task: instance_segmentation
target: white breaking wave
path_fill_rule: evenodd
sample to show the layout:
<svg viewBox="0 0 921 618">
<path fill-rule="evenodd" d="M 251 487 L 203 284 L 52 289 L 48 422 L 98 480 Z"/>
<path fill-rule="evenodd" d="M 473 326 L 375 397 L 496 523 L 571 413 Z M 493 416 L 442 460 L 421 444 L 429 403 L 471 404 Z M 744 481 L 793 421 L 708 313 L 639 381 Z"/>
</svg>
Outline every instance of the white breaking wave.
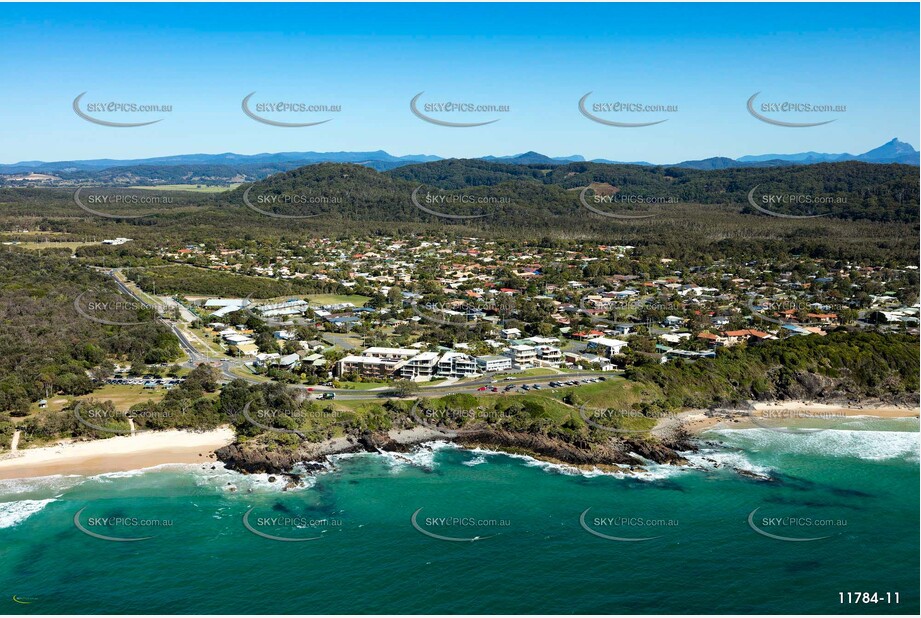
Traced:
<svg viewBox="0 0 921 618">
<path fill-rule="evenodd" d="M 32 515 L 42 510 L 48 504 L 55 501 L 53 498 L 52 499 L 34 500 L 25 500 L 10 502 L 0 503 L 0 529 L 12 527 L 24 521 Z"/>
<path fill-rule="evenodd" d="M 691 465 L 700 469 L 717 469 L 724 468 L 745 471 L 761 475 L 768 475 L 772 472 L 771 468 L 754 464 L 742 453 L 708 449 L 703 449 L 698 452 L 688 453 L 681 453 Z"/>
<path fill-rule="evenodd" d="M 651 461 L 632 469 L 628 466 L 618 465 L 623 471 L 611 470 L 603 470 L 596 467 L 585 469 L 572 465 L 549 462 L 526 455 L 476 448 L 470 451 L 480 455 L 493 456 L 503 456 L 523 462 L 525 466 L 538 468 L 546 472 L 555 473 L 570 476 L 582 476 L 588 478 L 603 476 L 651 481 L 664 479 L 684 471 L 683 467 L 664 464 L 657 464 Z"/>
<path fill-rule="evenodd" d="M 56 495 L 84 482 L 86 477 L 78 475 L 51 475 L 43 477 L 36 477 L 0 480 L 0 501 L 9 498 L 15 499 L 40 498 L 50 495 Z"/>
<path fill-rule="evenodd" d="M 918 461 L 921 451 L 920 434 L 916 432 L 888 431 L 862 431 L 835 429 L 805 433 L 786 433 L 768 429 L 722 429 L 711 432 L 719 435 L 734 445 L 749 450 L 784 452 L 832 457 L 848 457 L 870 460 L 904 459 L 910 461 Z"/>
<path fill-rule="evenodd" d="M 245 474 L 226 468 L 222 462 L 204 464 L 192 464 L 196 484 L 201 487 L 210 487 L 224 492 L 249 493 L 271 493 L 283 491 L 288 485 L 289 479 L 285 475 L 261 473 L 253 474 Z M 299 485 L 287 489 L 288 492 L 308 489 L 314 486 L 316 479 L 312 476 L 302 476 Z M 272 477 L 275 481 L 269 481 Z M 211 469 L 213 465 L 215 469 Z"/>
<path fill-rule="evenodd" d="M 395 471 L 408 466 L 417 467 L 431 470 L 434 466 L 437 451 L 450 448 L 458 448 L 454 444 L 444 441 L 433 441 L 420 444 L 415 449 L 408 453 L 400 453 L 387 451 L 368 453 L 370 452 L 348 453 L 328 456 L 328 460 L 334 463 L 351 459 L 369 457 L 379 459 Z"/>
</svg>

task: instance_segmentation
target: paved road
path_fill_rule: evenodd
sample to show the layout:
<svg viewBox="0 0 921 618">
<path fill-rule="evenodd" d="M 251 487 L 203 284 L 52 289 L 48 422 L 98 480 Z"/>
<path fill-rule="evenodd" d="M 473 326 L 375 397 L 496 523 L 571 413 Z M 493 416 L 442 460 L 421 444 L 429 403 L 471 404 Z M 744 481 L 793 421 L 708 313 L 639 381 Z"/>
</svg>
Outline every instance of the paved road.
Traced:
<svg viewBox="0 0 921 618">
<path fill-rule="evenodd" d="M 512 377 L 505 374 L 499 375 L 488 375 L 471 381 L 458 384 L 425 386 L 424 382 L 410 397 L 440 397 L 452 394 L 464 393 L 469 394 L 493 394 L 491 390 L 479 391 L 480 387 L 497 387 L 502 394 L 505 385 L 514 385 L 519 387 L 525 384 L 531 385 L 538 384 L 543 387 L 554 381 L 564 382 L 569 380 L 604 377 L 609 380 L 619 378 L 622 374 L 611 372 L 604 373 L 596 372 L 574 372 L 557 375 Z M 336 394 L 336 399 L 347 400 L 371 400 L 397 397 L 393 389 L 384 384 L 380 390 L 369 390 L 359 391 L 347 389 L 336 389 L 319 386 L 294 385 L 294 387 L 304 390 L 311 388 L 315 393 L 332 392 Z M 520 389 L 512 392 L 521 393 Z"/>
</svg>

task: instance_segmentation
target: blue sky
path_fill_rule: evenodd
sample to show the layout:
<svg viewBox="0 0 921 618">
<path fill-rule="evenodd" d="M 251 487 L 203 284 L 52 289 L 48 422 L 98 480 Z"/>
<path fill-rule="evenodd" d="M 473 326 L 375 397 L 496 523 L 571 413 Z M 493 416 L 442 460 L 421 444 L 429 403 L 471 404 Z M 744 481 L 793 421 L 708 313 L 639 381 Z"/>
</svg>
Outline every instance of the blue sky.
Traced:
<svg viewBox="0 0 921 618">
<path fill-rule="evenodd" d="M 315 4 L 169 4 L 3 5 L 0 15 L 0 78 L 5 86 L 0 108 L 0 161 L 135 158 L 186 153 L 370 150 L 450 156 L 506 155 L 532 150 L 555 156 L 577 154 L 592 158 L 665 163 L 697 158 L 808 151 L 861 153 L 896 137 L 919 147 L 919 6 L 915 4 L 841 4 Z M 116 120 L 165 119 L 158 124 L 136 128 L 105 128 L 80 119 L 70 107 L 74 98 L 86 90 L 85 101 L 169 104 L 171 113 L 98 117 Z M 255 90 L 254 101 L 289 101 L 343 106 L 338 114 L 262 115 L 294 122 L 335 118 L 323 126 L 283 129 L 258 123 L 241 113 L 241 98 Z M 799 122 L 837 118 L 831 125 L 789 129 L 758 121 L 746 111 L 746 100 L 758 90 L 764 102 L 794 101 L 848 106 L 846 113 L 772 114 L 779 119 Z M 410 113 L 409 100 L 425 90 L 423 102 L 448 101 L 509 105 L 509 113 L 430 115 L 455 122 L 502 119 L 488 126 L 452 129 L 424 122 Z M 662 114 L 597 114 L 611 120 L 635 122 L 668 118 L 668 122 L 645 128 L 610 127 L 590 121 L 578 112 L 578 99 L 591 90 L 590 103 L 622 101 L 678 106 L 678 112 Z"/>
</svg>

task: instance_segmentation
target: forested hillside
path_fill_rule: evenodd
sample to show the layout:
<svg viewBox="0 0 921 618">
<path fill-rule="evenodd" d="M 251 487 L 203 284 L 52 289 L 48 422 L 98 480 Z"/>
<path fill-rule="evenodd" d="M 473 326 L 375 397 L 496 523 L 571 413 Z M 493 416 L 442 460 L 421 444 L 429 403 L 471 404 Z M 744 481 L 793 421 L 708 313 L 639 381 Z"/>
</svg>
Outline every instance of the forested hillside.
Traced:
<svg viewBox="0 0 921 618">
<path fill-rule="evenodd" d="M 169 330 L 154 320 L 152 310 L 128 308 L 132 324 L 127 326 L 105 324 L 85 318 L 76 309 L 75 302 L 81 294 L 91 293 L 97 299 L 109 289 L 112 299 L 124 298 L 115 293 L 110 282 L 101 274 L 88 269 L 61 254 L 47 253 L 43 255 L 6 249 L 0 252 L 0 411 L 25 414 L 32 402 L 50 394 L 82 395 L 93 391 L 92 377 L 111 374 L 111 357 L 135 364 L 171 362 L 181 355 L 178 342 Z"/>
<path fill-rule="evenodd" d="M 909 335 L 849 332 L 842 329 L 821 337 L 793 337 L 752 346 L 743 346 L 720 349 L 715 359 L 702 359 L 692 363 L 684 362 L 638 365 L 628 370 L 627 377 L 642 382 L 651 382 L 661 387 L 669 408 L 696 407 L 738 403 L 746 400 L 827 399 L 839 401 L 872 398 L 916 405 L 919 388 L 919 348 L 917 338 Z"/>
</svg>

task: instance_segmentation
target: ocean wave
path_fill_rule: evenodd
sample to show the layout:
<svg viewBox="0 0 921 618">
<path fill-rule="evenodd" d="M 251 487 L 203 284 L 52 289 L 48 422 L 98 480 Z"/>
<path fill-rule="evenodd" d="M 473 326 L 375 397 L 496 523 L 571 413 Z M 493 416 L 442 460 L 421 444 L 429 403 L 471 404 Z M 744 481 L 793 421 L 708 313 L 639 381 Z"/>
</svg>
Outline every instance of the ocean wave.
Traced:
<svg viewBox="0 0 921 618">
<path fill-rule="evenodd" d="M 540 469 L 546 472 L 570 476 L 581 476 L 586 478 L 607 477 L 652 481 L 661 480 L 682 472 L 683 467 L 664 464 L 658 464 L 648 460 L 641 466 L 614 465 L 621 470 L 603 470 L 597 467 L 583 468 L 570 464 L 550 462 L 526 455 L 479 448 L 470 449 L 470 451 L 481 456 L 502 456 L 521 461 L 526 466 Z"/>
<path fill-rule="evenodd" d="M 308 489 L 314 486 L 317 479 L 313 476 L 302 476 L 299 483 L 295 486 L 289 486 L 289 478 L 284 475 L 263 473 L 245 474 L 229 469 L 221 462 L 205 464 L 190 464 L 195 468 L 193 476 L 196 485 L 231 493 L 235 492 L 247 494 L 254 493 L 271 493 L 283 491 L 296 491 Z"/>
<path fill-rule="evenodd" d="M 760 475 L 769 475 L 773 470 L 769 467 L 758 465 L 749 460 L 744 453 L 710 449 L 703 449 L 697 452 L 681 453 L 692 466 L 703 470 L 726 468 L 734 470 L 740 470 Z"/>
<path fill-rule="evenodd" d="M 42 477 L 35 477 L 0 480 L 0 500 L 7 498 L 42 498 L 49 495 L 57 495 L 85 481 L 86 477 L 79 475 L 50 475 Z"/>
<path fill-rule="evenodd" d="M 331 455 L 326 458 L 334 464 L 352 459 L 363 458 L 372 458 L 377 459 L 389 466 L 391 470 L 396 471 L 407 466 L 422 468 L 430 470 L 434 468 L 437 451 L 447 449 L 454 449 L 459 448 L 452 443 L 444 441 L 430 441 L 418 445 L 411 451 L 407 453 L 401 453 L 389 451 L 349 453 Z"/>
<path fill-rule="evenodd" d="M 56 500 L 50 497 L 50 499 L 34 500 L 24 500 L 0 503 L 0 529 L 7 528 L 15 526 L 24 521 L 34 514 L 40 511 L 48 504 Z"/>
<path fill-rule="evenodd" d="M 880 460 L 903 459 L 910 461 L 919 461 L 919 433 L 899 431 L 874 431 L 831 429 L 806 433 L 787 433 L 766 429 L 721 429 L 712 431 L 732 445 L 748 450 L 773 451 L 816 455 L 830 457 L 848 457 L 869 460 Z"/>
</svg>

